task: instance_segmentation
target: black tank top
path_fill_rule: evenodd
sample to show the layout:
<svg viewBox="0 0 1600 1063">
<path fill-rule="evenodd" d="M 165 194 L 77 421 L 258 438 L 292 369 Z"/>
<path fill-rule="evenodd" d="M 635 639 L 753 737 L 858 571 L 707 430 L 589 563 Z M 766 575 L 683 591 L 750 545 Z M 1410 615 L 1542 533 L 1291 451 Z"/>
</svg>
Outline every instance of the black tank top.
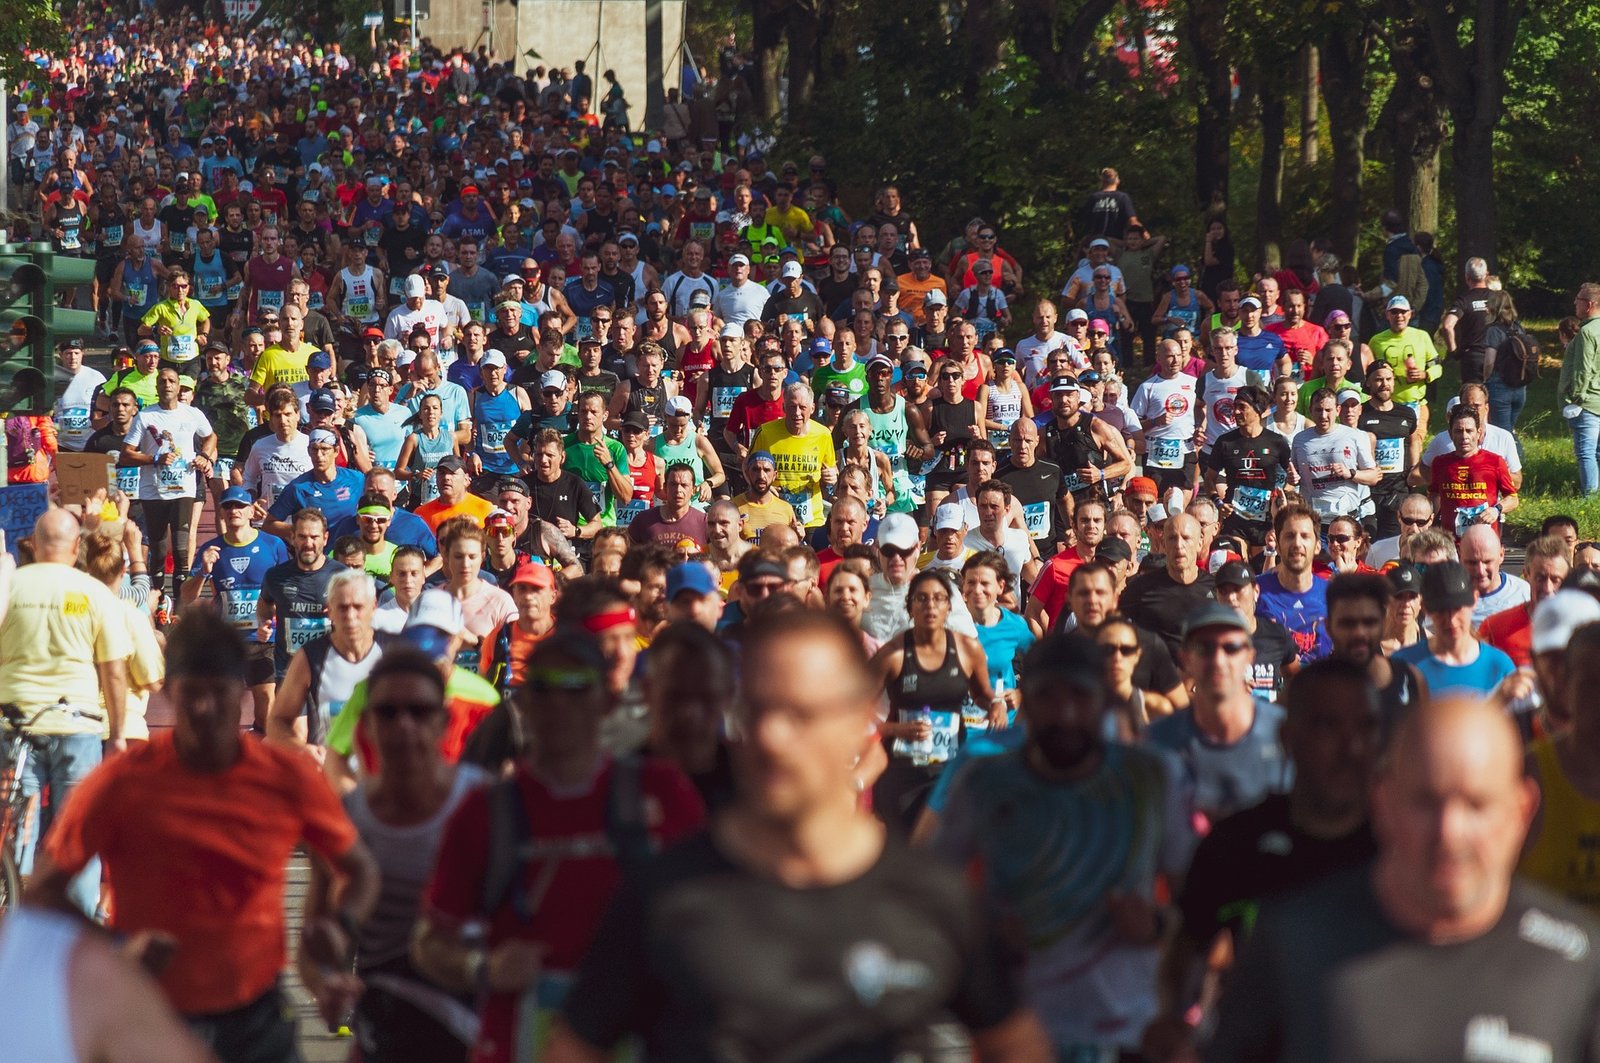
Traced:
<svg viewBox="0 0 1600 1063">
<path fill-rule="evenodd" d="M 655 418 L 658 424 L 665 416 L 667 395 L 664 381 L 652 387 L 646 387 L 634 379 L 629 395 L 627 406 L 628 410 L 644 413 Z"/>
<path fill-rule="evenodd" d="M 726 451 L 726 444 L 722 437 L 722 430 L 727 420 L 727 414 L 719 414 L 719 410 L 731 410 L 731 404 L 737 394 L 750 389 L 753 384 L 754 366 L 748 364 L 735 371 L 728 371 L 719 363 L 708 372 L 704 385 L 710 388 L 711 398 L 708 408 L 711 431 L 710 436 L 714 445 L 721 451 Z"/>
<path fill-rule="evenodd" d="M 941 430 L 946 433 L 946 440 L 939 448 L 939 461 L 933 472 L 947 474 L 956 474 L 963 470 L 966 459 L 967 445 L 977 434 L 977 406 L 973 400 L 964 400 L 959 403 L 949 403 L 941 400 L 932 402 L 929 429 L 930 436 L 936 436 Z"/>
<path fill-rule="evenodd" d="M 910 711 L 926 708 L 939 712 L 960 712 L 969 690 L 967 680 L 962 670 L 954 633 L 946 631 L 946 651 L 944 659 L 937 669 L 930 671 L 923 668 L 918 659 L 912 633 L 908 630 L 903 636 L 904 659 L 899 677 L 887 689 L 892 709 Z"/>
<path fill-rule="evenodd" d="M 1076 496 L 1093 489 L 1096 485 L 1082 483 L 1077 480 L 1076 470 L 1091 466 L 1102 468 L 1108 463 L 1103 449 L 1095 439 L 1084 414 L 1080 414 L 1077 423 L 1067 428 L 1053 422 L 1047 427 L 1045 439 L 1052 460 L 1063 469 L 1065 488 Z"/>
</svg>

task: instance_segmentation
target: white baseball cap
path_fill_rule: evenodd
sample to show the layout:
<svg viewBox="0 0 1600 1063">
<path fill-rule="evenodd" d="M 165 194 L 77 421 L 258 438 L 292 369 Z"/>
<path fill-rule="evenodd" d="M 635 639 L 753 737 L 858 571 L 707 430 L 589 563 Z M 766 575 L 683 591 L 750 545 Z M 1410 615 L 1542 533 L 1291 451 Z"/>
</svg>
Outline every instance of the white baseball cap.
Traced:
<svg viewBox="0 0 1600 1063">
<path fill-rule="evenodd" d="M 559 388 L 566 388 L 567 378 L 561 371 L 552 369 L 544 372 L 540 378 L 540 389 Z"/>
<path fill-rule="evenodd" d="M 784 279 L 792 279 L 801 277 L 803 274 L 802 265 L 797 261 L 790 260 L 782 265 L 781 276 Z"/>
<path fill-rule="evenodd" d="M 507 361 L 504 353 L 496 349 L 491 349 L 486 351 L 480 360 L 480 366 L 497 366 L 503 368 L 507 366 Z"/>
<path fill-rule="evenodd" d="M 412 274 L 406 278 L 404 292 L 406 298 L 426 297 L 426 285 L 424 280 L 419 274 Z"/>
<path fill-rule="evenodd" d="M 416 361 L 417 356 L 417 352 L 409 348 L 403 348 L 398 354 L 396 360 L 397 367 L 405 367 L 410 365 Z"/>
<path fill-rule="evenodd" d="M 949 530 L 960 530 L 965 528 L 966 524 L 963 506 L 957 503 L 945 503 L 937 507 L 932 524 L 932 528 L 935 532 Z"/>
<path fill-rule="evenodd" d="M 1600 602 L 1585 591 L 1570 588 L 1560 590 L 1540 602 L 1535 608 L 1532 619 L 1531 648 L 1533 653 L 1541 653 L 1564 650 L 1577 628 L 1589 623 L 1600 621 Z"/>
<path fill-rule="evenodd" d="M 735 265 L 750 265 L 749 257 L 741 253 L 737 253 L 729 257 L 728 264 L 731 267 Z"/>
<path fill-rule="evenodd" d="M 404 626 L 409 629 L 416 627 L 432 627 L 451 635 L 459 634 L 463 627 L 463 614 L 461 605 L 450 592 L 438 588 L 429 588 L 422 591 L 417 600 L 412 606 Z"/>
<path fill-rule="evenodd" d="M 681 395 L 673 397 L 668 403 L 667 411 L 669 415 L 678 416 L 690 416 L 693 412 L 693 406 L 689 399 Z"/>
<path fill-rule="evenodd" d="M 880 521 L 876 538 L 877 545 L 898 550 L 910 550 L 920 545 L 920 534 L 915 521 L 908 513 L 889 513 Z"/>
</svg>

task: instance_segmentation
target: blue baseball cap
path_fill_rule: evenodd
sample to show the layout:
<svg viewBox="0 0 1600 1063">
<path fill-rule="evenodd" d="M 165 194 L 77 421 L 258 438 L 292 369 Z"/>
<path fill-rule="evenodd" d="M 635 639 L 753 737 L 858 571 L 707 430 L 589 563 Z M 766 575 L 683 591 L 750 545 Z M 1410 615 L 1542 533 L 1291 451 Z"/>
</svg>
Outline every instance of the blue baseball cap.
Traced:
<svg viewBox="0 0 1600 1063">
<path fill-rule="evenodd" d="M 820 336 L 813 339 L 809 345 L 808 351 L 814 355 L 820 353 L 832 354 L 834 349 L 830 340 L 825 337 Z"/>
<path fill-rule="evenodd" d="M 318 370 L 330 369 L 333 365 L 332 360 L 326 351 L 319 351 L 308 357 L 307 364 L 307 368 Z"/>
<path fill-rule="evenodd" d="M 243 486 L 232 486 L 223 492 L 218 505 L 224 507 L 232 505 L 252 506 L 254 502 L 251 492 Z"/>
<path fill-rule="evenodd" d="M 670 569 L 667 575 L 666 594 L 667 600 L 671 601 L 684 591 L 690 591 L 703 597 L 717 593 L 717 582 L 706 564 L 699 562 L 683 562 Z"/>
</svg>

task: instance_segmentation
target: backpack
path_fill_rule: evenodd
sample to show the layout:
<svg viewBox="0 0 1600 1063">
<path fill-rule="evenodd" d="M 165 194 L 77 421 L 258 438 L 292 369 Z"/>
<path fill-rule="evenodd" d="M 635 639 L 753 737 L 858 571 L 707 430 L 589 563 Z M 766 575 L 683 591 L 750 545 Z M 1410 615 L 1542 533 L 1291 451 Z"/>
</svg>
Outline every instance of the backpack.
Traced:
<svg viewBox="0 0 1600 1063">
<path fill-rule="evenodd" d="M 1492 371 L 1497 373 L 1508 387 L 1525 387 L 1540 376 L 1539 354 L 1540 350 L 1537 340 L 1517 321 L 1505 328 L 1505 338 L 1493 351 L 1491 364 L 1485 367 L 1486 376 Z"/>
<path fill-rule="evenodd" d="M 532 828 L 516 777 L 499 780 L 486 790 L 489 807 L 489 861 L 485 871 L 479 911 L 486 918 L 491 917 L 509 897 L 519 920 L 525 923 L 531 919 L 550 883 L 556 863 L 548 864 L 537 883 L 528 882 L 528 865 L 532 843 Z M 649 836 L 645 813 L 641 762 L 638 757 L 614 757 L 609 774 L 605 834 L 615 859 L 626 877 L 654 853 L 654 844 Z"/>
</svg>

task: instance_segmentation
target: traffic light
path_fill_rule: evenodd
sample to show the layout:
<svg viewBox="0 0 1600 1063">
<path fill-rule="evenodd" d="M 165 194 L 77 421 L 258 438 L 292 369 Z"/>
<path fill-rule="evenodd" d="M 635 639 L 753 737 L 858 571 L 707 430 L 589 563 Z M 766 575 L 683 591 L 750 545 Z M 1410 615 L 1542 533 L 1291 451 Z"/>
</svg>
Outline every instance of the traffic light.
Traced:
<svg viewBox="0 0 1600 1063">
<path fill-rule="evenodd" d="M 0 410 L 9 412 L 50 413 L 58 396 L 53 351 L 58 340 L 93 335 L 96 317 L 92 311 L 56 307 L 56 289 L 88 285 L 94 278 L 93 260 L 57 257 L 48 242 L 29 245 L 0 245 L 0 325 L 5 331 L 0 337 Z"/>
</svg>

